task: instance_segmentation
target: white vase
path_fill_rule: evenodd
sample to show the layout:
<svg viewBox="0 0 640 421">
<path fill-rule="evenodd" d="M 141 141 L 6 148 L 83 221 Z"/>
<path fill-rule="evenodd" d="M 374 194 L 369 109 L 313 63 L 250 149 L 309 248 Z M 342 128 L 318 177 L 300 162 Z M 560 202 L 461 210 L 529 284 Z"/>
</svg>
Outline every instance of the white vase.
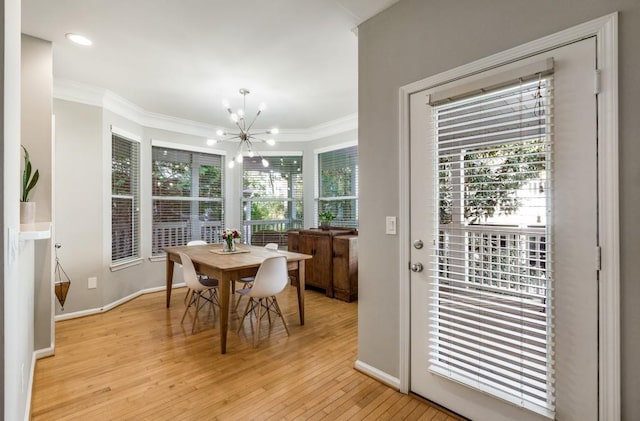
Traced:
<svg viewBox="0 0 640 421">
<path fill-rule="evenodd" d="M 34 224 L 36 216 L 36 202 L 20 202 L 20 224 Z"/>
</svg>

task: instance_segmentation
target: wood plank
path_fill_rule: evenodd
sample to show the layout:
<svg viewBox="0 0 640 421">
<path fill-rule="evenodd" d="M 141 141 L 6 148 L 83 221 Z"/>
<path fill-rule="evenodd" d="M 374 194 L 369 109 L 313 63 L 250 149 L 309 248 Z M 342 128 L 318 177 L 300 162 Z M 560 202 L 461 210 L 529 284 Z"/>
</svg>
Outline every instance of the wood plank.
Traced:
<svg viewBox="0 0 640 421">
<path fill-rule="evenodd" d="M 357 304 L 328 299 L 322 293 L 306 290 L 306 324 L 299 326 L 296 289 L 290 286 L 278 298 L 292 334 L 287 336 L 281 322 L 276 320 L 270 328 L 265 318 L 257 348 L 252 347 L 252 327 L 247 320 L 238 334 L 240 316 L 232 311 L 229 317 L 228 354 L 220 355 L 219 315 L 201 313 L 201 322 L 196 333 L 191 335 L 190 320 L 181 325 L 183 289 L 175 291 L 178 298 L 169 309 L 165 307 L 165 292 L 144 295 L 103 314 L 59 322 L 56 326 L 56 355 L 36 361 L 32 400 L 32 420 L 74 420 L 151 419 L 155 420 L 236 419 L 313 420 L 361 419 L 372 420 L 397 419 L 454 420 L 426 403 L 410 395 L 403 395 L 352 368 L 357 355 Z"/>
</svg>

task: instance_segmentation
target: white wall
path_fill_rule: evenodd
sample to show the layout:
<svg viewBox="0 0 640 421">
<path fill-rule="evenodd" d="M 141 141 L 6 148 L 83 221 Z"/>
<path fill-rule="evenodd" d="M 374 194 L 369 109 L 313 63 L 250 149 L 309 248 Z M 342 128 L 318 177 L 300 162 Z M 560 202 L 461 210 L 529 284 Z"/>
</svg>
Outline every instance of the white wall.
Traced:
<svg viewBox="0 0 640 421">
<path fill-rule="evenodd" d="M 636 0 L 539 0 L 534 2 L 521 0 L 486 0 L 464 1 L 403 0 L 359 26 L 359 109 L 360 207 L 359 294 L 359 359 L 393 377 L 399 376 L 399 289 L 397 277 L 398 259 L 397 238 L 384 235 L 384 216 L 399 214 L 398 187 L 399 183 L 398 90 L 402 86 L 616 11 L 620 11 L 619 41 L 620 55 L 620 151 L 622 331 L 622 411 L 624 420 L 636 420 L 640 415 L 640 364 L 636 361 L 640 351 L 640 284 L 638 280 L 636 260 L 640 252 L 640 225 L 636 222 L 640 210 L 640 144 L 637 140 L 640 127 L 638 96 L 640 92 L 640 55 L 638 51 L 640 39 L 640 3 Z M 399 220 L 398 225 L 409 222 Z"/>
<path fill-rule="evenodd" d="M 33 343 L 33 304 L 29 305 L 28 289 L 23 286 L 17 264 L 20 259 L 17 233 L 19 229 L 20 143 L 20 59 L 21 52 L 20 27 L 20 0 L 3 0 L 4 11 L 3 28 L 4 33 L 3 128 L 3 143 L 4 153 L 3 168 L 4 230 L 3 234 L 4 252 L 4 271 L 3 275 L 4 289 L 3 311 L 4 315 L 4 420 L 23 420 L 28 411 L 28 390 L 23 385 L 23 377 L 28 381 L 32 365 Z"/>
<path fill-rule="evenodd" d="M 53 81 L 52 60 L 52 46 L 51 42 L 22 34 L 21 59 L 21 144 L 29 150 L 33 171 L 39 170 L 39 181 L 30 194 L 29 200 L 36 203 L 36 222 L 53 220 L 52 207 L 52 86 Z M 51 292 L 52 288 L 52 246 L 50 240 L 41 240 L 35 244 L 35 312 L 34 317 L 35 329 L 34 348 L 38 349 L 51 348 L 53 339 L 51 322 L 52 308 Z"/>
</svg>

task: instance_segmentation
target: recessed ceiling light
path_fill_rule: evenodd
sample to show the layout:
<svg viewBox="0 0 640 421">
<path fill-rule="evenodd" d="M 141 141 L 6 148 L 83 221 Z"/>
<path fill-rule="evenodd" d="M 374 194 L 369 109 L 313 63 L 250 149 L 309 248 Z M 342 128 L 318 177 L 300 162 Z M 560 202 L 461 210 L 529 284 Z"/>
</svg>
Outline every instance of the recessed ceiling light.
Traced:
<svg viewBox="0 0 640 421">
<path fill-rule="evenodd" d="M 66 38 L 75 43 L 81 45 L 85 46 L 89 46 L 92 45 L 92 41 L 85 37 L 79 34 L 67 33 Z"/>
</svg>

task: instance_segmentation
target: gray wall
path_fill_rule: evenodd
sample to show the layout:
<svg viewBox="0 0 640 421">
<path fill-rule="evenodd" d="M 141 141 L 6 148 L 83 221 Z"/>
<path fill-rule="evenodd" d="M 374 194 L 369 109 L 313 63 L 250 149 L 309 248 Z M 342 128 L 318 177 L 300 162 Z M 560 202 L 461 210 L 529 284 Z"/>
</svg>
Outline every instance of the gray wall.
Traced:
<svg viewBox="0 0 640 421">
<path fill-rule="evenodd" d="M 52 62 L 52 46 L 51 42 L 22 34 L 21 98 L 21 144 L 29 150 L 33 171 L 38 170 L 40 178 L 36 186 L 30 195 L 29 200 L 36 203 L 36 222 L 52 222 L 52 175 L 52 85 L 53 81 Z M 35 312 L 34 317 L 35 329 L 34 348 L 39 349 L 52 347 L 51 316 L 52 312 L 51 291 L 52 273 L 51 260 L 51 240 L 39 240 L 35 246 Z"/>
<path fill-rule="evenodd" d="M 56 301 L 56 315 L 98 309 L 145 289 L 165 286 L 165 261 L 149 261 L 151 253 L 150 234 L 152 230 L 151 207 L 151 141 L 154 140 L 201 147 L 205 147 L 206 138 L 176 132 L 141 126 L 122 116 L 100 107 L 55 99 L 53 104 L 56 121 L 55 180 L 55 241 L 63 244 L 58 253 L 61 263 L 72 282 L 63 311 Z M 110 141 L 112 125 L 141 137 L 141 227 L 142 231 L 141 252 L 143 259 L 142 264 L 111 272 L 109 259 L 110 237 L 110 222 L 105 211 L 110 205 Z M 347 132 L 307 142 L 279 142 L 269 151 L 299 151 L 303 153 L 303 174 L 305 181 L 305 227 L 315 226 L 314 209 L 314 181 L 315 167 L 314 150 L 320 148 L 357 140 L 357 130 Z M 241 171 L 237 169 L 225 169 L 225 224 L 229 227 L 241 227 Z M 212 149 L 227 151 L 227 158 L 232 157 L 238 145 L 234 143 L 218 143 Z M 97 277 L 97 289 L 87 289 L 88 277 Z M 181 274 L 178 269 L 174 276 L 174 283 L 181 282 Z"/>
<path fill-rule="evenodd" d="M 389 249 L 397 249 L 397 238 L 384 235 L 384 216 L 399 214 L 398 179 L 398 89 L 404 85 L 619 10 L 620 120 L 620 179 L 622 366 L 622 411 L 624 420 L 636 420 L 640 415 L 640 365 L 637 361 L 640 354 L 640 284 L 638 280 L 636 261 L 640 251 L 640 225 L 636 221 L 640 208 L 640 167 L 637 163 L 640 152 L 640 143 L 637 139 L 640 128 L 640 107 L 637 99 L 640 93 L 640 2 L 636 0 L 542 0 L 534 1 L 512 0 L 403 0 L 359 26 L 359 140 L 361 205 L 359 268 L 359 359 L 393 376 L 399 376 L 399 293 L 396 270 L 399 264 L 397 254 L 390 253 Z"/>
</svg>

